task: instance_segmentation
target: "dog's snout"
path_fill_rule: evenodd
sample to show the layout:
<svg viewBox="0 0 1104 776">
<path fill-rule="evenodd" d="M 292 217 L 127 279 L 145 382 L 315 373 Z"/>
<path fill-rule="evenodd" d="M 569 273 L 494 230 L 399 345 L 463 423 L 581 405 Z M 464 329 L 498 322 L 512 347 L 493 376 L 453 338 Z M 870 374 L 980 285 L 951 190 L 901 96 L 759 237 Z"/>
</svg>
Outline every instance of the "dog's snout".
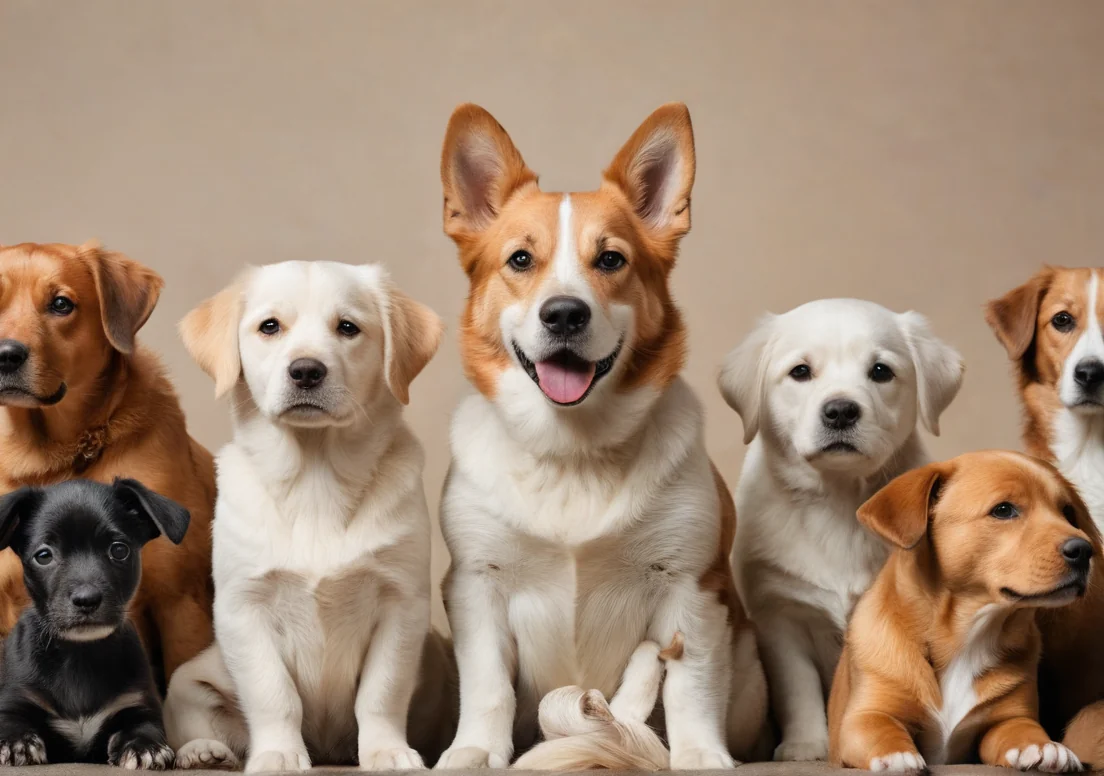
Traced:
<svg viewBox="0 0 1104 776">
<path fill-rule="evenodd" d="M 843 430 L 850 428 L 858 422 L 862 414 L 860 406 L 854 401 L 846 399 L 834 399 L 825 403 L 822 407 L 821 414 L 824 425 L 830 429 Z"/>
<path fill-rule="evenodd" d="M 1104 363 L 1096 359 L 1084 359 L 1075 366 L 1074 373 L 1074 380 L 1084 390 L 1090 392 L 1094 392 L 1104 384 Z"/>
<path fill-rule="evenodd" d="M 542 305 L 539 312 L 540 320 L 547 330 L 556 336 L 568 336 L 576 334 L 585 329 L 591 318 L 591 310 L 588 304 L 582 300 L 572 296 L 557 296 L 547 299 Z"/>
<path fill-rule="evenodd" d="M 1079 538 L 1072 538 L 1065 541 L 1061 546 L 1061 553 L 1070 567 L 1078 571 L 1087 571 L 1092 557 L 1093 551 L 1091 544 L 1086 540 Z"/>
<path fill-rule="evenodd" d="M 74 590 L 70 596 L 71 603 L 79 610 L 83 613 L 90 613 L 98 609 L 102 602 L 103 598 L 102 592 L 95 587 L 87 585 L 82 585 Z"/>
<path fill-rule="evenodd" d="M 322 383 L 328 371 L 326 365 L 314 358 L 300 358 L 293 361 L 288 368 L 289 377 L 298 388 L 305 389 L 313 389 Z"/>
<path fill-rule="evenodd" d="M 15 340 L 8 339 L 0 341 L 0 373 L 7 374 L 11 374 L 18 370 L 27 360 L 29 356 L 29 350 L 25 345 Z"/>
</svg>

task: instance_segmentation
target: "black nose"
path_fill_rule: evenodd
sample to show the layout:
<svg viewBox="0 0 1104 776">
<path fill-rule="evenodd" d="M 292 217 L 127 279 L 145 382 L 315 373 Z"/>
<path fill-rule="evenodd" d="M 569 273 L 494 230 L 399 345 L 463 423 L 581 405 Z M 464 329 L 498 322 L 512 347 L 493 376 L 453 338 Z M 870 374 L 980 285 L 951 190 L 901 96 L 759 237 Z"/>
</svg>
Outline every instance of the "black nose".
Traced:
<svg viewBox="0 0 1104 776">
<path fill-rule="evenodd" d="M 832 429 L 842 430 L 850 428 L 855 425 L 861 416 L 861 409 L 856 402 L 845 399 L 834 399 L 825 403 L 822 408 L 822 420 L 825 426 Z"/>
<path fill-rule="evenodd" d="M 1064 542 L 1061 547 L 1061 551 L 1069 566 L 1078 571 L 1086 571 L 1088 570 L 1093 552 L 1091 544 L 1086 540 L 1078 538 L 1071 538 Z"/>
<path fill-rule="evenodd" d="M 26 361 L 29 355 L 28 347 L 17 341 L 9 339 L 0 341 L 0 373 L 7 374 L 11 374 L 18 370 Z"/>
<path fill-rule="evenodd" d="M 1086 392 L 1095 392 L 1104 382 L 1104 363 L 1095 359 L 1087 359 L 1078 363 L 1074 370 L 1074 378 L 1077 384 L 1083 388 Z"/>
<path fill-rule="evenodd" d="M 578 333 L 586 327 L 591 317 L 591 311 L 588 305 L 580 299 L 568 296 L 557 296 L 547 299 L 541 306 L 539 316 L 546 329 L 557 336 L 568 336 Z"/>
<path fill-rule="evenodd" d="M 288 370 L 289 376 L 296 386 L 303 389 L 311 389 L 322 383 L 328 371 L 326 366 L 318 360 L 309 358 L 300 358 L 291 363 Z"/>
<path fill-rule="evenodd" d="M 70 597 L 71 603 L 78 609 L 85 613 L 90 613 L 96 610 L 102 602 L 103 596 L 100 590 L 90 586 L 82 586 L 73 592 Z"/>
</svg>

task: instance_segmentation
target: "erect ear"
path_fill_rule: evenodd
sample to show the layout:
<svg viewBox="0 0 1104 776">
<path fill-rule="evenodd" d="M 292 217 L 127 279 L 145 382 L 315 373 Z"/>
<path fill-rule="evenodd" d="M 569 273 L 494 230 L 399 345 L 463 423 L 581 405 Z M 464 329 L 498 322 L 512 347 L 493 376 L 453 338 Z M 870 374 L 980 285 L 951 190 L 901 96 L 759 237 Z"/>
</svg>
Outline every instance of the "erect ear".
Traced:
<svg viewBox="0 0 1104 776">
<path fill-rule="evenodd" d="M 19 554 L 23 554 L 20 539 L 25 533 L 26 523 L 38 508 L 43 498 L 42 488 L 26 486 L 11 492 L 0 498 L 0 549 L 5 549 L 11 546 Z"/>
<path fill-rule="evenodd" d="M 248 267 L 230 285 L 189 312 L 180 322 L 178 327 L 186 349 L 203 370 L 215 380 L 215 398 L 223 397 L 237 382 L 241 372 L 238 332 L 241 317 L 245 284 L 253 269 Z"/>
<path fill-rule="evenodd" d="M 916 546 L 926 534 L 931 511 L 938 497 L 939 489 L 952 472 L 952 466 L 947 462 L 930 464 L 907 472 L 897 477 L 877 492 L 858 509 L 857 516 L 860 523 L 887 541 L 903 549 L 910 549 Z"/>
<path fill-rule="evenodd" d="M 744 443 L 749 444 L 758 433 L 761 407 L 765 386 L 769 349 L 773 336 L 773 315 L 768 315 L 761 319 L 752 333 L 729 354 L 722 366 L 718 380 L 719 387 L 725 400 L 740 416 L 744 426 Z"/>
<path fill-rule="evenodd" d="M 985 315 L 987 321 L 1012 360 L 1018 360 L 1023 357 L 1035 338 L 1039 308 L 1042 299 L 1052 282 L 1055 272 L 1053 267 L 1045 267 L 1024 284 L 1014 289 L 998 299 L 990 301 L 986 306 Z"/>
<path fill-rule="evenodd" d="M 898 316 L 900 326 L 909 348 L 917 380 L 918 410 L 922 422 L 929 432 L 936 436 L 940 434 L 939 418 L 958 393 L 964 376 L 965 365 L 960 353 L 934 336 L 926 317 L 914 312 L 906 312 Z"/>
<path fill-rule="evenodd" d="M 604 178 L 618 187 L 627 195 L 637 215 L 647 227 L 664 237 L 678 238 L 690 229 L 690 197 L 695 175 L 695 150 L 689 110 L 683 103 L 670 103 L 660 107 L 645 120 L 621 149 L 604 173 Z"/>
<path fill-rule="evenodd" d="M 97 241 L 90 241 L 78 248 L 78 259 L 87 263 L 91 270 L 100 306 L 102 323 L 105 334 L 112 347 L 125 354 L 133 352 L 136 334 L 148 319 L 157 303 L 164 282 L 157 273 L 120 253 L 105 251 Z"/>
<path fill-rule="evenodd" d="M 384 339 L 384 371 L 388 388 L 397 400 L 404 405 L 409 403 L 409 385 L 428 363 L 438 349 L 443 331 L 443 323 L 437 314 L 427 307 L 415 301 L 397 289 L 383 270 L 375 265 L 367 265 L 367 269 L 376 276 L 368 282 L 377 295 L 377 303 L 381 313 Z"/>
<path fill-rule="evenodd" d="M 444 192 L 444 230 L 453 239 L 484 230 L 498 214 L 502 206 L 519 187 L 537 182 L 537 176 L 527 166 L 506 132 L 488 111 L 474 104 L 463 104 L 456 108 L 449 121 L 443 146 L 441 162 L 441 175 Z"/>
<path fill-rule="evenodd" d="M 143 525 L 149 529 L 144 541 L 149 541 L 163 534 L 174 544 L 180 544 L 184 537 L 190 522 L 190 512 L 176 502 L 150 490 L 137 480 L 124 478 L 115 478 L 112 487 L 116 498 L 127 510 L 131 510 L 143 520 Z"/>
</svg>

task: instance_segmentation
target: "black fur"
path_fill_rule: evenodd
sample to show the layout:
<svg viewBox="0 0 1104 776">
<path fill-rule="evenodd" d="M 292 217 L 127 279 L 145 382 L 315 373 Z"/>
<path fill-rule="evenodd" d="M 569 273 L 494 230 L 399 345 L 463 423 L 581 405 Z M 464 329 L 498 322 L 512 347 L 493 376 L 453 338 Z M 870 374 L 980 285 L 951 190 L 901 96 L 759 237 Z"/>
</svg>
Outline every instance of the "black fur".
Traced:
<svg viewBox="0 0 1104 776">
<path fill-rule="evenodd" d="M 45 488 L 25 487 L 0 499 L 0 548 L 11 546 L 22 560 L 25 583 L 32 601 L 5 642 L 0 674 L 0 766 L 40 763 L 89 762 L 158 769 L 172 767 L 174 758 L 166 742 L 159 700 L 148 661 L 136 631 L 127 618 L 127 608 L 138 587 L 141 573 L 140 547 L 161 534 L 179 544 L 190 522 L 187 510 L 133 480 L 118 479 L 111 485 L 78 479 Z"/>
</svg>

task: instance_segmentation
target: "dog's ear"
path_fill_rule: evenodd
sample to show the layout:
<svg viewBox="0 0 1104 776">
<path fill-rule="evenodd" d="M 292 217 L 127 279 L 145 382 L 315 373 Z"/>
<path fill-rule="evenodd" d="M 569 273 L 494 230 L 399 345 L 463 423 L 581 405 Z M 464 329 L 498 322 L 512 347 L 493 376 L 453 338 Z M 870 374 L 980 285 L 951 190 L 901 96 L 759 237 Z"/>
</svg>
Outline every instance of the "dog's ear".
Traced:
<svg viewBox="0 0 1104 776">
<path fill-rule="evenodd" d="M 492 222 L 511 195 L 524 185 L 537 183 L 537 176 L 526 164 L 504 129 L 488 111 L 474 104 L 463 104 L 455 109 L 448 123 L 441 157 L 441 176 L 444 192 L 444 230 L 452 239 L 461 241 L 483 231 Z"/>
<path fill-rule="evenodd" d="M 887 541 L 902 549 L 913 549 L 926 534 L 930 515 L 940 488 L 952 471 L 951 465 L 944 462 L 931 464 L 906 472 L 890 482 L 859 507 L 857 516 L 860 523 Z"/>
<path fill-rule="evenodd" d="M 230 285 L 189 312 L 180 322 L 178 327 L 186 349 L 192 357 L 207 374 L 214 379 L 216 399 L 222 397 L 238 382 L 241 372 L 238 332 L 242 311 L 244 287 L 253 269 L 248 267 Z"/>
<path fill-rule="evenodd" d="M 80 260 L 86 262 L 91 270 L 100 306 L 102 323 L 106 337 L 114 349 L 126 354 L 132 353 L 136 335 L 148 319 L 156 305 L 164 284 L 159 274 L 120 253 L 106 251 L 97 241 L 91 241 L 79 247 L 77 255 Z"/>
<path fill-rule="evenodd" d="M 384 374 L 389 390 L 402 405 L 409 403 L 409 386 L 437 352 L 443 333 L 443 323 L 436 313 L 398 290 L 384 271 L 377 265 L 365 265 L 369 275 L 368 286 L 373 289 L 381 316 L 384 340 Z"/>
<path fill-rule="evenodd" d="M 751 334 L 730 353 L 723 364 L 718 379 L 720 390 L 726 402 L 740 415 L 744 428 L 744 443 L 749 445 L 758 433 L 760 422 L 760 409 L 764 399 L 766 372 L 769 362 L 768 352 L 773 336 L 773 315 L 767 315 L 758 324 Z"/>
<path fill-rule="evenodd" d="M 958 393 L 964 376 L 965 365 L 960 353 L 933 335 L 926 317 L 914 312 L 906 312 L 898 316 L 901 330 L 907 342 L 917 380 L 918 413 L 922 422 L 929 432 L 936 436 L 940 434 L 939 418 Z"/>
<path fill-rule="evenodd" d="M 143 526 L 147 529 L 143 535 L 144 541 L 149 541 L 163 534 L 174 544 L 181 544 L 190 523 L 190 514 L 188 510 L 176 502 L 150 490 L 137 480 L 125 478 L 115 478 L 112 487 L 116 498 L 127 510 L 131 510 L 141 518 Z"/>
<path fill-rule="evenodd" d="M 1010 291 L 1003 296 L 987 303 L 985 310 L 986 320 L 1012 360 L 1019 361 L 1028 350 L 1035 338 L 1039 308 L 1043 297 L 1053 281 L 1055 269 L 1051 267 L 1045 267 L 1024 284 Z"/>
<path fill-rule="evenodd" d="M 43 490 L 37 487 L 25 486 L 11 492 L 0 498 L 0 549 L 13 548 L 17 554 L 22 554 L 22 550 L 20 538 L 25 534 L 26 523 L 38 508 L 43 498 Z"/>
<path fill-rule="evenodd" d="M 615 185 L 627 196 L 637 215 L 658 239 L 674 240 L 684 235 L 690 228 L 690 200 L 696 167 L 694 141 L 689 111 L 683 103 L 669 103 L 658 108 L 642 123 L 620 150 L 603 174 L 604 179 Z"/>
</svg>

